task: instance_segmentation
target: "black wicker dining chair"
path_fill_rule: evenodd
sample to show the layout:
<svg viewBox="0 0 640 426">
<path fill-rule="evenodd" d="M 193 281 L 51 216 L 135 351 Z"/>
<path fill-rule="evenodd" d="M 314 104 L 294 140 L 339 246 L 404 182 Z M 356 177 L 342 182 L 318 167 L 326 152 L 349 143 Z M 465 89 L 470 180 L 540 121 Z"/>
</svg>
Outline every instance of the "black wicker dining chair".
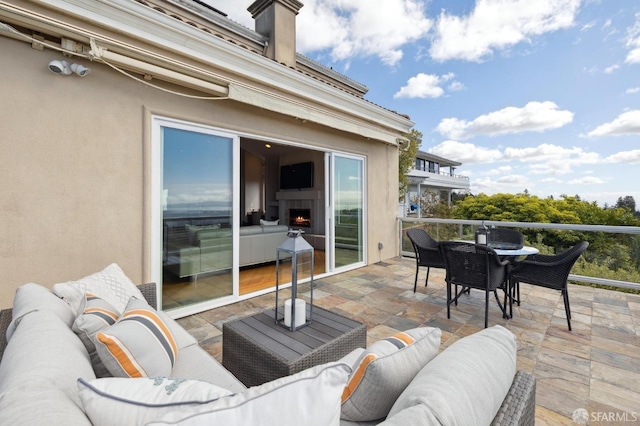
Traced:
<svg viewBox="0 0 640 426">
<path fill-rule="evenodd" d="M 516 304 L 520 306 L 520 294 L 519 287 L 521 282 L 561 291 L 563 298 L 566 316 L 569 330 L 571 330 L 571 315 L 567 284 L 568 276 L 573 266 L 582 253 L 588 248 L 589 244 L 586 240 L 575 245 L 564 252 L 557 255 L 544 255 L 540 254 L 528 256 L 527 258 L 515 264 L 511 274 L 511 287 L 513 292 L 517 288 Z"/>
<path fill-rule="evenodd" d="M 488 325 L 488 314 L 490 293 L 494 294 L 504 318 L 508 318 L 507 303 L 511 299 L 508 295 L 510 264 L 509 260 L 501 260 L 494 250 L 487 246 L 463 242 L 447 241 L 438 243 L 439 248 L 445 263 L 447 291 L 447 318 L 450 318 L 450 306 L 453 302 L 456 306 L 459 296 L 470 289 L 479 289 L 485 291 L 485 329 Z M 500 302 L 497 291 L 501 288 L 504 292 L 504 303 Z M 458 285 L 463 288 L 458 292 Z M 452 284 L 455 290 L 452 292 Z"/>
<path fill-rule="evenodd" d="M 429 271 L 431 267 L 440 268 L 444 268 L 444 262 L 438 248 L 438 242 L 433 239 L 427 232 L 420 228 L 412 228 L 407 230 L 407 235 L 414 249 L 416 261 L 416 270 L 414 284 L 414 293 L 416 292 L 419 269 L 421 267 L 427 267 L 427 272 L 425 280 L 425 288 L 428 284 Z"/>
</svg>

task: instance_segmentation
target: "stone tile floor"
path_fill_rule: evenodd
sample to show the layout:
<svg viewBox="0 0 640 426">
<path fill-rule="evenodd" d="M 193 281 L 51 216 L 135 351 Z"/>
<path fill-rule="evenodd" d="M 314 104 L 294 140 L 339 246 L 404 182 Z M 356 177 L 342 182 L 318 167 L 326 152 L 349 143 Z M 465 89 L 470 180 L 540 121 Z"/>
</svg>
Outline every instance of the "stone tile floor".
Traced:
<svg viewBox="0 0 640 426">
<path fill-rule="evenodd" d="M 562 298 L 560 292 L 521 284 L 522 305 L 514 307 L 514 317 L 504 320 L 494 298 L 490 305 L 489 325 L 500 324 L 511 330 L 518 338 L 518 368 L 534 374 L 537 379 L 536 425 L 571 425 L 574 410 L 587 409 L 591 425 L 640 424 L 640 295 L 630 294 L 569 284 L 569 290 L 572 312 L 572 332 L 568 331 Z M 484 292 L 476 291 L 462 298 L 458 306 L 452 306 L 450 320 L 446 315 L 446 288 L 444 282 L 444 270 L 431 268 L 428 287 L 424 287 L 425 268 L 421 268 L 417 292 L 413 293 L 415 260 L 400 257 L 315 281 L 314 294 L 315 304 L 367 324 L 369 344 L 400 331 L 424 325 L 442 328 L 442 348 L 469 334 L 481 330 L 484 324 Z M 178 320 L 210 354 L 222 361 L 222 324 L 227 321 L 253 314 L 267 308 L 273 308 L 274 294 L 268 294 Z"/>
</svg>

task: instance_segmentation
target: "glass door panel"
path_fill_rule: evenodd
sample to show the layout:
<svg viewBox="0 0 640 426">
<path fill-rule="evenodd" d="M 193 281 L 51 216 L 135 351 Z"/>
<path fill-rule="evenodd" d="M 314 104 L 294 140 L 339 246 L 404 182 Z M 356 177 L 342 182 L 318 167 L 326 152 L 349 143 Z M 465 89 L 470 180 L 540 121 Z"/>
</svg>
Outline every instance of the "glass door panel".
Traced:
<svg viewBox="0 0 640 426">
<path fill-rule="evenodd" d="M 162 235 L 162 310 L 178 309 L 233 294 L 233 138 L 195 130 L 171 127 L 161 127 L 162 163 L 161 171 Z"/>
<path fill-rule="evenodd" d="M 360 158 L 349 157 L 336 154 L 332 154 L 333 159 L 331 168 L 333 181 L 332 187 L 333 219 L 333 268 L 339 268 L 364 262 L 364 218 L 363 214 L 364 206 L 364 160 Z"/>
</svg>

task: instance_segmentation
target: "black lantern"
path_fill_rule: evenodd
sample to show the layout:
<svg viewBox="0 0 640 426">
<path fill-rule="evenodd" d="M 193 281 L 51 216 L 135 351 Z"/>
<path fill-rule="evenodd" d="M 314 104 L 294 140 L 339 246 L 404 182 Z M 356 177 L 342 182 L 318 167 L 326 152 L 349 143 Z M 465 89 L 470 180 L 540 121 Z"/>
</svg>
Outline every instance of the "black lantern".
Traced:
<svg viewBox="0 0 640 426">
<path fill-rule="evenodd" d="M 312 323 L 313 299 L 313 279 L 314 257 L 314 249 L 302 236 L 300 230 L 289 230 L 288 237 L 277 249 L 276 264 L 276 282 L 275 319 L 277 323 L 293 331 Z M 304 300 L 297 298 L 297 288 L 298 256 L 303 253 L 310 253 L 311 257 L 310 280 L 310 287 L 309 318 L 306 317 L 306 304 Z M 284 317 L 279 319 L 279 305 L 278 301 L 280 268 L 280 254 L 291 255 L 291 298 L 285 301 L 284 306 Z"/>
<path fill-rule="evenodd" d="M 490 233 L 489 229 L 485 226 L 484 222 L 482 222 L 481 226 L 479 226 L 475 234 L 475 243 L 478 244 L 482 245 L 486 245 L 489 243 L 490 239 Z"/>
</svg>

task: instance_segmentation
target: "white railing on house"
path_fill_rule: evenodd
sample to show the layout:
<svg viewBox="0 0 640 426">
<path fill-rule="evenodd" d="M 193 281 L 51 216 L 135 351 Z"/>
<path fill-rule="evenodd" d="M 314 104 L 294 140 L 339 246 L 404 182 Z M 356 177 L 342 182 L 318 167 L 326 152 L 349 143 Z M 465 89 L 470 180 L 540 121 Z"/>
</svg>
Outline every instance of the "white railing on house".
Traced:
<svg viewBox="0 0 640 426">
<path fill-rule="evenodd" d="M 406 241 L 403 242 L 402 223 L 414 223 L 435 224 L 435 234 L 431 236 L 437 240 L 441 240 L 439 233 L 439 225 L 446 225 L 448 231 L 447 235 L 450 235 L 452 225 L 458 226 L 458 234 L 459 238 L 463 238 L 465 234 L 465 225 L 469 229 L 470 226 L 473 230 L 466 233 L 472 235 L 478 226 L 484 225 L 488 227 L 502 227 L 547 229 L 624 234 L 633 235 L 640 235 L 640 227 L 572 224 L 537 223 L 527 222 L 514 222 L 469 220 L 449 219 L 425 218 L 398 217 L 400 223 L 399 232 L 401 255 L 406 256 L 415 256 L 411 247 Z M 586 276 L 570 274 L 569 279 L 575 281 L 638 290 L 640 290 L 640 283 Z"/>
</svg>

